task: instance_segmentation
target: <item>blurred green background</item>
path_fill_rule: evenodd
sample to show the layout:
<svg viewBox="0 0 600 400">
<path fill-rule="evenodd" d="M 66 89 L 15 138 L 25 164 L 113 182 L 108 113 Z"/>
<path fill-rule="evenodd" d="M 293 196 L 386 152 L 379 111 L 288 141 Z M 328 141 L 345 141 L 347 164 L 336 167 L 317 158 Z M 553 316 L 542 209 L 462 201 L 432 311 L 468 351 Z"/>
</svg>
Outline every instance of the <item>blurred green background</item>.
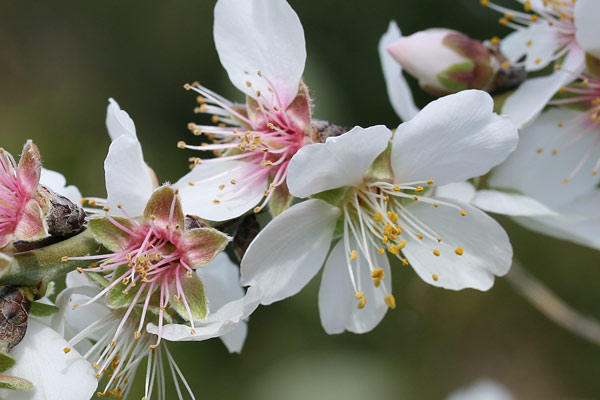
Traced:
<svg viewBox="0 0 600 400">
<path fill-rule="evenodd" d="M 317 307 L 318 276 L 299 295 L 269 307 L 261 307 L 251 318 L 248 338 L 242 355 L 229 355 L 218 339 L 200 343 L 176 343 L 171 347 L 198 398 L 263 400 L 276 399 L 442 399 L 450 392 L 481 377 L 491 377 L 506 385 L 518 399 L 600 399 L 600 349 L 546 320 L 501 278 L 487 294 L 474 291 L 451 292 L 426 285 L 412 270 L 394 266 L 394 291 L 398 305 L 373 332 L 363 335 L 326 336 L 320 325 Z M 35 1 L 17 2 L 2 0 L 0 11 L 0 145 L 18 155 L 24 141 L 30 137 L 41 147 L 46 168 L 59 170 L 86 195 L 104 195 L 103 162 L 109 143 L 104 124 L 107 99 L 113 96 L 134 119 L 146 159 L 163 181 L 176 179 L 187 170 L 187 152 L 176 149 L 176 141 L 190 138 L 186 123 L 199 118 L 192 113 L 196 97 L 182 88 L 184 83 L 197 80 L 217 92 L 236 99 L 236 95 L 218 61 L 211 34 L 213 1 Z M 398 124 L 396 117 L 387 100 L 376 47 L 391 18 L 396 19 L 405 35 L 434 25 L 455 28 L 480 39 L 507 33 L 496 22 L 498 15 L 479 6 L 478 0 L 289 0 L 303 22 L 307 41 L 308 57 L 305 79 L 316 98 L 316 117 L 344 125 Z M 599 318 L 600 253 L 530 233 L 503 219 L 518 257 L 526 267 L 581 312 Z M 429 99 L 416 89 L 418 103 L 423 106 Z M 142 397 L 138 390 L 130 398 Z"/>
</svg>

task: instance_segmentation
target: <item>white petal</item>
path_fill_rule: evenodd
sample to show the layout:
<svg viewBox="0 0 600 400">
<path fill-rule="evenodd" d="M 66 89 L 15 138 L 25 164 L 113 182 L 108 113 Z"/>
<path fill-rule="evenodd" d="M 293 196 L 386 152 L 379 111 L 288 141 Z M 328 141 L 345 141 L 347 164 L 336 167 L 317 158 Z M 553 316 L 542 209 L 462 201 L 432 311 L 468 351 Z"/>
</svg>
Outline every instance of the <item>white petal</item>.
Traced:
<svg viewBox="0 0 600 400">
<path fill-rule="evenodd" d="M 514 216 L 527 216 L 554 215 L 556 213 L 545 205 L 530 197 L 513 193 L 507 193 L 494 190 L 481 190 L 477 192 L 472 204 L 485 211 L 500 214 Z"/>
<path fill-rule="evenodd" d="M 243 298 L 231 302 L 222 307 L 215 313 L 210 315 L 203 321 L 199 321 L 195 323 L 195 333 L 192 334 L 190 326 L 178 324 L 168 324 L 163 327 L 162 337 L 167 340 L 174 341 L 201 341 L 225 335 L 235 331 L 248 317 L 259 305 L 262 297 L 262 293 L 259 288 L 254 287 L 250 287 Z M 158 327 L 153 324 L 147 324 L 147 331 L 153 334 L 158 334 Z"/>
<path fill-rule="evenodd" d="M 540 233 L 560 239 L 569 241 L 596 249 L 600 249 L 600 211 L 598 207 L 600 200 L 600 190 L 596 189 L 588 194 L 580 197 L 560 210 L 560 214 L 551 216 L 527 217 L 515 217 L 514 220 L 526 228 Z"/>
<path fill-rule="evenodd" d="M 518 141 L 518 131 L 510 119 L 493 114 L 493 100 L 486 92 L 475 90 L 468 90 L 443 97 L 430 103 L 411 120 L 400 125 L 396 131 L 392 143 L 391 162 L 396 182 L 409 182 L 433 179 L 439 185 L 463 181 L 476 176 L 484 175 L 494 166 L 502 162 L 516 146 Z"/>
<path fill-rule="evenodd" d="M 315 198 L 293 206 L 275 218 L 261 231 L 250 245 L 241 263 L 242 284 L 259 287 L 264 293 L 262 304 L 270 304 L 296 294 L 311 280 L 321 267 L 330 247 L 337 219 L 340 215 L 339 209 L 330 205 L 324 201 Z"/>
<path fill-rule="evenodd" d="M 595 176 L 591 173 L 600 155 L 600 146 L 594 145 L 599 133 L 597 128 L 565 148 L 566 144 L 581 133 L 581 128 L 569 130 L 568 121 L 573 121 L 579 118 L 584 120 L 588 117 L 582 112 L 560 108 L 554 108 L 542 114 L 533 124 L 521 131 L 520 143 L 516 151 L 500 166 L 494 170 L 488 182 L 490 187 L 516 190 L 543 203 L 552 209 L 556 209 L 578 197 L 588 192 L 600 182 L 600 176 Z M 575 176 L 566 184 L 562 184 L 563 180 L 569 177 L 589 150 L 592 150 L 589 159 Z M 557 155 L 552 155 L 553 149 L 560 149 Z M 566 124 L 561 129 L 558 125 L 559 121 Z M 537 151 L 543 147 L 543 152 L 539 155 Z"/>
<path fill-rule="evenodd" d="M 574 22 L 576 29 L 576 39 L 579 45 L 587 52 L 600 59 L 600 43 L 598 39 L 600 36 L 600 25 L 598 22 L 600 19 L 600 3 L 596 0 L 579 0 L 575 3 L 574 16 Z"/>
<path fill-rule="evenodd" d="M 561 47 L 557 37 L 557 28 L 548 24 L 545 20 L 539 22 L 530 24 L 529 27 L 514 31 L 502 40 L 500 44 L 500 50 L 507 58 L 512 63 L 516 63 L 525 55 L 525 67 L 527 71 L 536 71 L 544 68 L 553 61 L 552 58 Z"/>
<path fill-rule="evenodd" d="M 214 39 L 217 50 L 222 64 L 227 71 L 230 79 L 237 88 L 251 97 L 255 97 L 255 91 L 268 94 L 271 86 L 277 94 L 279 107 L 286 108 L 296 96 L 306 60 L 306 52 L 303 28 L 297 15 L 285 0 L 219 0 L 215 7 Z M 251 82 L 253 87 L 248 87 L 247 82 Z M 258 76 L 259 70 L 264 77 Z"/>
<path fill-rule="evenodd" d="M 215 259 L 205 266 L 196 270 L 197 274 L 203 282 L 210 309 L 214 312 L 218 310 L 223 306 L 228 303 L 243 297 L 245 293 L 239 283 L 239 270 L 238 266 L 231 262 L 226 253 L 220 253 Z M 246 337 L 247 329 L 246 324 L 242 323 L 231 332 L 221 338 L 230 352 L 240 352 L 243 346 Z"/>
<path fill-rule="evenodd" d="M 544 108 L 561 87 L 569 83 L 575 79 L 577 74 L 581 73 L 585 65 L 583 52 L 579 49 L 573 49 L 567 54 L 562 70 L 555 71 L 550 75 L 529 79 L 519 86 L 517 90 L 506 99 L 501 112 L 505 114 L 515 122 L 519 128 L 526 126 L 534 120 L 541 113 Z"/>
<path fill-rule="evenodd" d="M 150 170 L 144 160 L 141 145 L 135 137 L 128 135 L 122 135 L 112 142 L 104 164 L 107 195 L 107 203 L 114 213 L 118 212 L 117 205 L 122 204 L 124 209 L 130 216 L 135 217 L 141 216 L 154 188 L 153 181 Z"/>
<path fill-rule="evenodd" d="M 1 394 L 12 400 L 51 400 L 55 399 L 66 400 L 78 400 L 91 398 L 97 386 L 97 382 L 93 368 L 76 350 L 72 349 L 70 353 L 65 354 L 63 350 L 68 343 L 57 333 L 47 326 L 30 319 L 28 325 L 27 332 L 22 342 L 13 349 L 12 354 L 18 362 L 7 374 L 24 378 L 34 383 L 36 387 L 33 392 L 23 392 L 5 391 Z"/>
<path fill-rule="evenodd" d="M 293 157 L 290 163 L 288 171 L 287 182 L 290 192 L 294 197 L 304 198 L 316 193 L 345 186 L 359 186 L 363 180 L 363 176 L 377 157 L 387 148 L 391 135 L 391 131 L 383 125 L 366 128 L 356 127 L 340 136 L 327 138 L 326 142 L 313 144 L 302 147 Z"/>
<path fill-rule="evenodd" d="M 128 113 L 121 109 L 118 103 L 113 98 L 109 98 L 109 104 L 107 108 L 106 125 L 109 135 L 113 141 L 121 135 L 128 135 L 136 137 L 136 129 L 133 120 L 129 117 Z"/>
<path fill-rule="evenodd" d="M 412 214 L 436 233 L 442 240 L 439 244 L 435 238 L 426 237 L 421 240 L 403 232 L 403 236 L 407 241 L 403 253 L 414 269 L 424 281 L 432 285 L 454 290 L 469 288 L 488 290 L 493 284 L 495 276 L 501 276 L 507 273 L 512 261 L 512 249 L 507 235 L 501 226 L 493 219 L 478 209 L 450 199 L 439 199 L 455 204 L 468 213 L 463 217 L 457 209 L 442 205 L 436 208 L 423 202 L 415 202 L 406 207 Z M 460 256 L 454 252 L 459 247 L 464 251 Z M 436 256 L 433 250 L 438 250 L 440 255 Z M 434 275 L 438 278 L 436 282 Z"/>
<path fill-rule="evenodd" d="M 40 184 L 44 185 L 52 190 L 58 194 L 63 196 L 69 199 L 75 204 L 79 205 L 82 198 L 81 194 L 79 190 L 76 186 L 72 185 L 66 186 L 66 179 L 61 173 L 54 171 L 42 168 L 40 180 Z"/>
<path fill-rule="evenodd" d="M 410 87 L 404 77 L 402 72 L 402 68 L 399 63 L 394 60 L 387 50 L 390 45 L 403 36 L 395 21 L 391 21 L 387 31 L 380 40 L 378 48 L 379 54 L 388 95 L 391 104 L 396 113 L 403 121 L 407 121 L 413 118 L 419 111 L 415 104 Z"/>
<path fill-rule="evenodd" d="M 251 166 L 247 163 L 240 161 L 224 161 L 198 165 L 176 183 L 175 187 L 179 189 L 184 213 L 215 221 L 221 221 L 235 218 L 254 208 L 264 196 L 264 192 L 267 188 L 268 183 L 266 175 L 263 179 L 245 185 L 245 178 Z M 235 185 L 230 184 L 232 180 L 238 181 Z M 202 182 L 193 185 L 189 183 Z"/>
<path fill-rule="evenodd" d="M 349 272 L 347 266 L 347 260 L 348 256 L 344 248 L 343 240 L 340 240 L 333 249 L 325 265 L 319 292 L 319 307 L 321 322 L 327 334 L 338 334 L 346 330 L 356 333 L 366 333 L 376 327 L 386 314 L 388 307 L 385 302 L 384 285 L 388 293 L 391 293 L 391 273 L 388 260 L 386 255 L 372 254 L 378 267 L 383 268 L 385 276 L 379 288 L 375 287 L 365 258 L 360 251 L 354 263 L 358 262 L 361 267 L 356 279 L 362 283 L 361 287 L 366 299 L 366 305 L 361 309 L 357 308 L 358 300 L 353 296 L 356 294 L 351 283 Z M 351 243 L 351 248 L 357 248 L 356 244 Z"/>
<path fill-rule="evenodd" d="M 459 182 L 457 183 L 452 183 L 440 186 L 435 188 L 435 197 L 441 197 L 454 199 L 467 204 L 471 203 L 476 193 L 475 189 L 471 183 L 467 182 Z"/>
</svg>

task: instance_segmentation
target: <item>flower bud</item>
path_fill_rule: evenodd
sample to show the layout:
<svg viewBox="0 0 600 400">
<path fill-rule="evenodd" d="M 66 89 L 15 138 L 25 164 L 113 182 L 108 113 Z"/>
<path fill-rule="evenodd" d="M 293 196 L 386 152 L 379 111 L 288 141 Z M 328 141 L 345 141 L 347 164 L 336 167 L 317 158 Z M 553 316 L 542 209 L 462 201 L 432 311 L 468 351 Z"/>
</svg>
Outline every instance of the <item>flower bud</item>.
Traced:
<svg viewBox="0 0 600 400">
<path fill-rule="evenodd" d="M 482 42 L 472 39 L 466 35 L 449 29 L 434 28 L 414 33 L 409 36 L 400 38 L 386 49 L 398 63 L 410 74 L 417 78 L 424 90 L 439 96 L 456 92 L 466 89 L 485 89 L 493 78 L 497 64 L 487 48 Z"/>
</svg>

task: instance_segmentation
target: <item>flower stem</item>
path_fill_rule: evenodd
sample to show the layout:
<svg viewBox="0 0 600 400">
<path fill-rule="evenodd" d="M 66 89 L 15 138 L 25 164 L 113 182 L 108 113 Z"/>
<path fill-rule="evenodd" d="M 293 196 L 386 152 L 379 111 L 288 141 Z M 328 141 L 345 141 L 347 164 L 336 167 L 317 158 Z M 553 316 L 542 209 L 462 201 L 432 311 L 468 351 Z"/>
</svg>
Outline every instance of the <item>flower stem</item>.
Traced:
<svg viewBox="0 0 600 400">
<path fill-rule="evenodd" d="M 516 288 L 519 293 L 543 314 L 548 318 L 572 333 L 597 345 L 600 345 L 600 322 L 593 318 L 583 315 L 568 305 L 541 282 L 529 273 L 515 260 L 508 275 L 506 277 L 509 282 Z"/>
<path fill-rule="evenodd" d="M 81 266 L 86 266 L 90 261 L 82 260 L 62 261 L 64 256 L 75 257 L 99 254 L 105 248 L 97 242 L 89 230 L 85 231 L 64 241 L 34 250 L 12 254 L 13 260 L 4 270 L 0 271 L 0 285 L 11 285 L 29 287 L 35 287 L 49 282 Z"/>
</svg>

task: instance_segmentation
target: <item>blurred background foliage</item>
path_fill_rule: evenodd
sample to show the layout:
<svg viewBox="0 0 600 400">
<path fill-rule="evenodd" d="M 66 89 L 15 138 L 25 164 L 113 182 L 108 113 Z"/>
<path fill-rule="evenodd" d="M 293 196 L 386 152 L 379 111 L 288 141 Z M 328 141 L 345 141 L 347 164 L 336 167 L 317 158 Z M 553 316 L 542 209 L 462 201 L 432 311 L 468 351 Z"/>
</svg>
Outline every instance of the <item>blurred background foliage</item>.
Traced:
<svg viewBox="0 0 600 400">
<path fill-rule="evenodd" d="M 242 355 L 230 355 L 218 340 L 196 343 L 175 343 L 171 348 L 199 398 L 264 400 L 273 399 L 442 399 L 451 391 L 484 376 L 503 382 L 519 399 L 600 399 L 600 349 L 558 327 L 537 312 L 501 278 L 487 294 L 469 290 L 454 292 L 434 288 L 422 282 L 412 270 L 394 265 L 394 291 L 398 305 L 373 332 L 363 335 L 326 336 L 320 325 L 317 307 L 318 277 L 296 297 L 259 310 L 251 317 L 249 335 Z M 113 96 L 135 121 L 146 159 L 162 181 L 178 179 L 187 169 L 187 158 L 194 153 L 176 149 L 177 140 L 192 138 L 185 125 L 199 118 L 192 113 L 196 97 L 182 88 L 184 83 L 196 80 L 231 99 L 237 96 L 219 63 L 212 39 L 212 0 L 143 1 L 0 1 L 0 145 L 17 155 L 25 139 L 31 138 L 41 147 L 46 167 L 60 171 L 86 195 L 104 195 L 103 162 L 109 143 L 104 124 L 107 99 Z M 399 122 L 388 102 L 377 54 L 377 43 L 391 19 L 396 19 L 405 35 L 432 26 L 455 28 L 480 39 L 508 33 L 496 23 L 499 16 L 474 0 L 289 0 L 303 22 L 307 41 L 308 58 L 305 78 L 315 97 L 317 117 L 347 126 L 381 124 L 393 127 Z M 600 318 L 599 252 L 529 233 L 506 220 L 500 220 L 511 235 L 516 255 L 530 271 L 583 313 Z M 430 100 L 413 84 L 419 105 Z M 131 398 L 141 397 L 141 392 L 135 390 Z"/>
</svg>

